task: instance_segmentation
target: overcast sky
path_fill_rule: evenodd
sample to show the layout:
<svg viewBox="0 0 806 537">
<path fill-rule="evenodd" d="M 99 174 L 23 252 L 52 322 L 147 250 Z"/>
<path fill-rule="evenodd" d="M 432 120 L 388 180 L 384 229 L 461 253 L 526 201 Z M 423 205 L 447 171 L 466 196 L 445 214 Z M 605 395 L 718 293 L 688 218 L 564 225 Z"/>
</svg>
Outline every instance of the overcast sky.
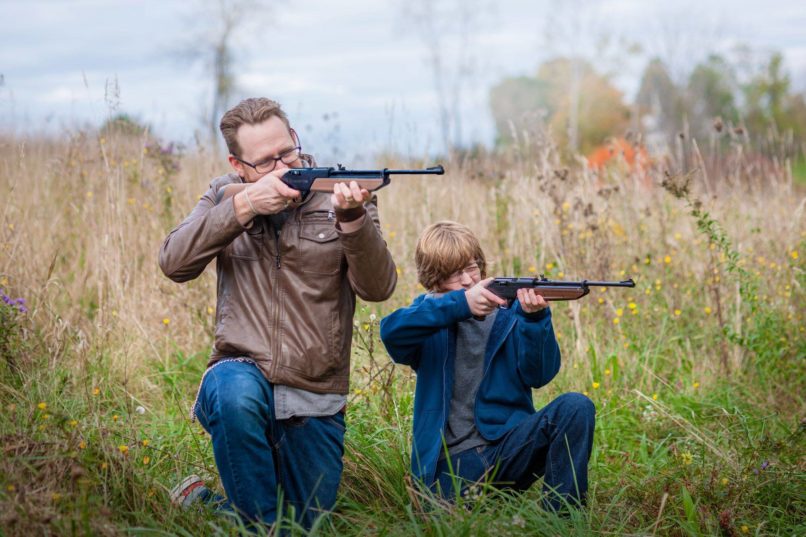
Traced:
<svg viewBox="0 0 806 537">
<path fill-rule="evenodd" d="M 440 147 L 439 107 L 429 48 L 424 40 L 429 26 L 440 32 L 439 49 L 445 66 L 442 82 L 450 89 L 457 79 L 456 63 L 467 65 L 456 100 L 462 124 L 461 142 L 491 142 L 494 134 L 488 103 L 489 88 L 504 77 L 533 74 L 540 62 L 560 54 L 578 53 L 594 60 L 630 99 L 648 57 L 661 54 L 679 77 L 709 50 L 725 51 L 741 42 L 762 53 L 781 51 L 797 90 L 806 89 L 806 8 L 803 1 L 717 0 L 679 3 L 639 0 L 517 0 L 493 2 L 489 0 L 407 0 L 284 0 L 271 3 L 273 9 L 245 15 L 237 44 L 239 96 L 266 95 L 280 101 L 302 134 L 305 147 L 320 155 L 320 161 L 365 162 L 377 151 L 391 149 L 415 156 Z M 190 47 L 208 19 L 193 1 L 163 0 L 0 0 L 0 131 L 57 133 L 84 123 L 98 125 L 113 111 L 126 112 L 151 125 L 162 138 L 191 144 L 200 128 L 202 111 L 210 99 L 211 82 L 202 65 L 186 62 L 178 51 Z M 437 6 L 431 17 L 418 17 L 403 6 Z M 460 43 L 462 19 L 469 29 Z"/>
</svg>

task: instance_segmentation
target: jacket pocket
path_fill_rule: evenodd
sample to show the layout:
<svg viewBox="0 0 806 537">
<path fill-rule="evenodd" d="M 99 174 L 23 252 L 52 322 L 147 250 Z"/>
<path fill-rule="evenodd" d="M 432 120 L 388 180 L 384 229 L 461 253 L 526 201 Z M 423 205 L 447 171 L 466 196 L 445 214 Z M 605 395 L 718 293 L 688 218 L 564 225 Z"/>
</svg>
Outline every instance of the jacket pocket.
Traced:
<svg viewBox="0 0 806 537">
<path fill-rule="evenodd" d="M 302 215 L 299 233 L 299 242 L 300 254 L 303 261 L 301 268 L 303 272 L 319 274 L 334 274 L 340 272 L 343 254 L 341 245 L 338 239 L 338 233 L 335 227 L 335 222 L 328 211 L 315 211 Z"/>
</svg>

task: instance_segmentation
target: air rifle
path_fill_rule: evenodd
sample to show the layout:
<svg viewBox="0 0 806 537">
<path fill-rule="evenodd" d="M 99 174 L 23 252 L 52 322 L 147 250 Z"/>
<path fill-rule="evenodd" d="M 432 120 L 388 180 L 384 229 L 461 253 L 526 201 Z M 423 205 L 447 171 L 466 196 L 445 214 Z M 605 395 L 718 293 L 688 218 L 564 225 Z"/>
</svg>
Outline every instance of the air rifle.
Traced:
<svg viewBox="0 0 806 537">
<path fill-rule="evenodd" d="M 423 175 L 427 174 L 444 175 L 444 167 L 439 165 L 421 170 L 391 170 L 386 168 L 379 170 L 349 170 L 338 164 L 337 168 L 329 167 L 291 168 L 282 176 L 281 180 L 290 187 L 301 192 L 304 198 L 310 191 L 332 193 L 335 183 L 347 183 L 355 181 L 359 187 L 372 192 L 390 184 L 390 175 Z M 235 183 L 224 186 L 219 192 L 216 202 L 235 195 L 246 187 L 249 183 Z"/>
<path fill-rule="evenodd" d="M 486 288 L 498 296 L 507 300 L 509 307 L 517 296 L 517 290 L 521 288 L 535 288 L 535 293 L 550 301 L 575 300 L 589 294 L 591 286 L 604 287 L 635 287 L 635 283 L 632 279 L 616 282 L 583 280 L 579 281 L 561 281 L 549 280 L 544 276 L 536 278 L 500 277 L 494 279 Z"/>
</svg>

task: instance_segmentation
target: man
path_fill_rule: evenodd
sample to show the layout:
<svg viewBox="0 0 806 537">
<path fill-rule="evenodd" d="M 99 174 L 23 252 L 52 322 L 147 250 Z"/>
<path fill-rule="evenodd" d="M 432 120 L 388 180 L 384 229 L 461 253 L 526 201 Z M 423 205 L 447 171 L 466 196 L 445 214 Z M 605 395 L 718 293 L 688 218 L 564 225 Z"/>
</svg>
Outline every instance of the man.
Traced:
<svg viewBox="0 0 806 537">
<path fill-rule="evenodd" d="M 227 496 L 226 504 L 251 520 L 269 524 L 277 518 L 278 490 L 303 526 L 310 527 L 318 514 L 333 508 L 342 470 L 344 414 L 349 378 L 349 362 L 356 294 L 366 301 L 383 301 L 393 293 L 397 278 L 394 263 L 381 234 L 376 208 L 367 191 L 355 184 L 335 184 L 333 194 L 311 193 L 305 196 L 280 181 L 287 169 L 312 165 L 312 158 L 302 154 L 299 139 L 278 103 L 261 97 L 244 100 L 223 115 L 220 126 L 234 172 L 216 179 L 187 218 L 167 236 L 158 259 L 165 275 L 180 283 L 197 277 L 214 258 L 217 269 L 216 341 L 192 411 L 211 436 L 216 464 Z M 192 476 L 173 490 L 172 501 L 186 506 L 196 498 L 212 498 L 197 476 Z M 224 196 L 224 186 L 245 183 L 247 187 L 233 196 Z"/>
<path fill-rule="evenodd" d="M 544 477 L 545 507 L 557 511 L 584 503 L 587 486 L 587 467 L 592 447 L 595 416 L 594 404 L 582 394 L 564 393 L 536 413 L 532 400 L 532 389 L 546 385 L 560 369 L 560 353 L 553 329 L 547 301 L 532 289 L 518 289 L 518 299 L 509 309 L 498 309 L 505 301 L 485 288 L 493 279 L 486 277 L 486 259 L 478 241 L 468 227 L 448 220 L 430 225 L 421 235 L 414 253 L 419 282 L 430 292 L 416 298 L 409 307 L 399 309 L 381 321 L 381 337 L 393 361 L 412 367 L 417 373 L 413 426 L 412 471 L 421 483 L 450 500 L 484 478 L 497 486 L 524 491 L 540 477 Z"/>
</svg>

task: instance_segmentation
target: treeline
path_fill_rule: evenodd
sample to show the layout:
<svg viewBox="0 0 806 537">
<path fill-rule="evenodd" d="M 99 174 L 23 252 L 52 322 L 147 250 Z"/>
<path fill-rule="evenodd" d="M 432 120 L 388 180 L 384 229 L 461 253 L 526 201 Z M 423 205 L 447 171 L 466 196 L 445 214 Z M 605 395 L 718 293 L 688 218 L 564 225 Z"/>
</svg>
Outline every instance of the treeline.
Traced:
<svg viewBox="0 0 806 537">
<path fill-rule="evenodd" d="M 504 79 L 491 90 L 490 102 L 498 133 L 497 144 L 506 145 L 523 136 L 529 136 L 547 128 L 566 150 L 587 154 L 611 136 L 624 136 L 627 132 L 640 133 L 645 144 L 661 149 L 673 147 L 676 139 L 683 137 L 697 140 L 707 152 L 707 141 L 715 138 L 748 137 L 761 148 L 768 147 L 767 140 L 776 140 L 776 155 L 783 150 L 787 156 L 802 155 L 806 132 L 806 95 L 795 92 L 780 53 L 760 55 L 745 51 L 728 55 L 713 54 L 681 76 L 674 77 L 663 60 L 653 59 L 646 64 L 634 102 L 627 102 L 623 93 L 614 86 L 609 75 L 598 72 L 592 62 L 577 58 L 556 58 L 540 65 L 535 75 Z"/>
</svg>

